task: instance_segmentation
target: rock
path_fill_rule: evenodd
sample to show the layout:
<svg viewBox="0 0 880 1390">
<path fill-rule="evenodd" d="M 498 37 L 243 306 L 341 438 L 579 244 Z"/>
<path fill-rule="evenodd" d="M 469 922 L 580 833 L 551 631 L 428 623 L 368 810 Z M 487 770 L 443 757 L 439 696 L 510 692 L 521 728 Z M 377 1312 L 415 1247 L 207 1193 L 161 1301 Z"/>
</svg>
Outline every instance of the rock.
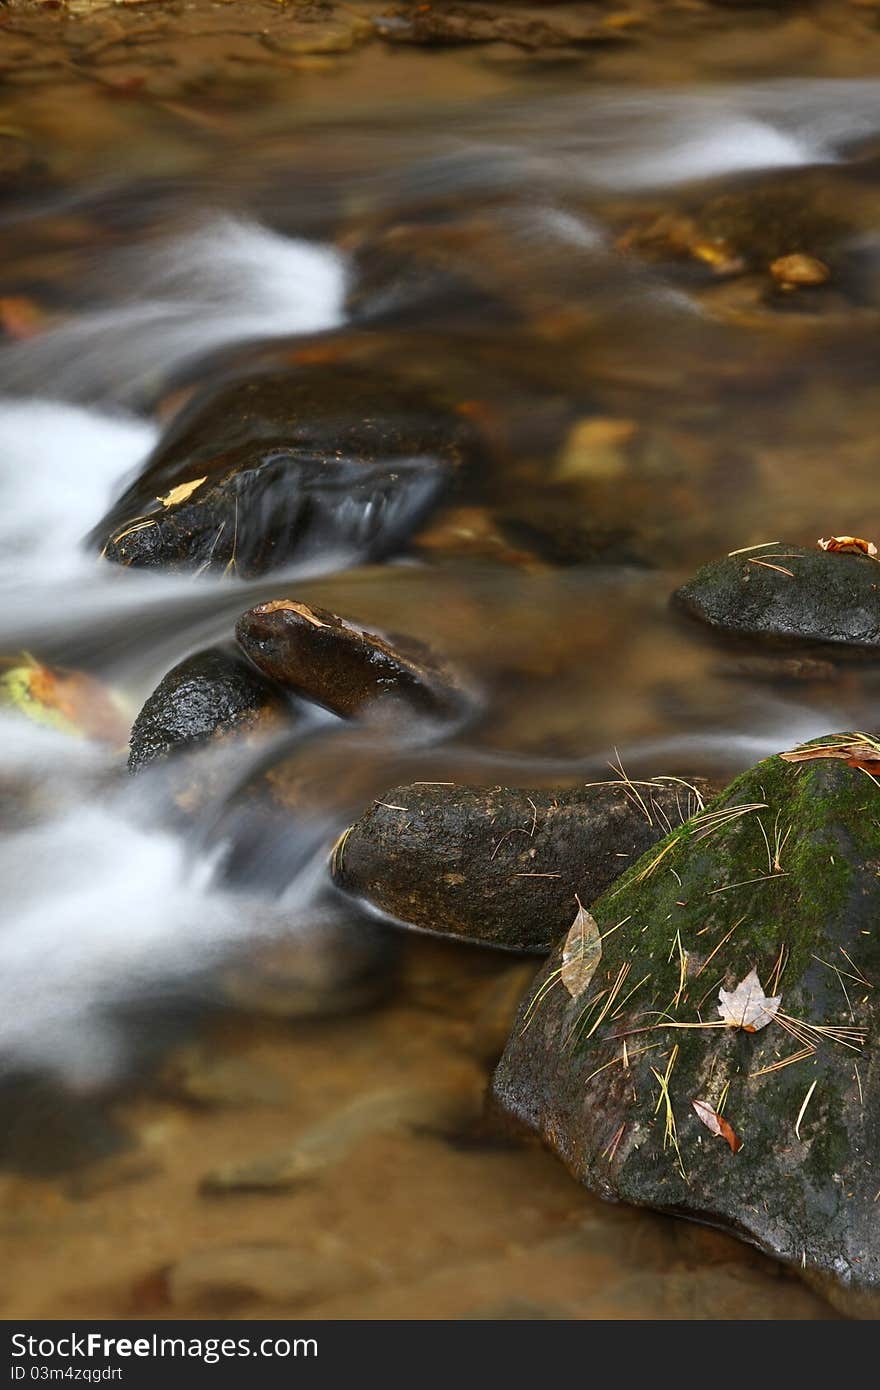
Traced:
<svg viewBox="0 0 880 1390">
<path fill-rule="evenodd" d="M 231 1308 L 254 1299 L 274 1303 L 301 1304 L 364 1287 L 377 1277 L 365 1261 L 358 1261 L 341 1249 L 334 1249 L 329 1241 L 326 1250 L 267 1245 L 216 1247 L 193 1252 L 174 1263 L 164 1274 L 168 1300 L 173 1307 L 207 1306 L 214 1308 Z"/>
<path fill-rule="evenodd" d="M 302 1020 L 348 1014 L 373 1006 L 387 996 L 395 982 L 399 946 L 395 936 L 377 923 L 356 920 L 337 909 L 334 903 L 313 904 L 305 920 L 279 938 L 257 947 L 223 970 L 216 984 L 225 1003 L 250 1014 L 294 1020 Z"/>
<path fill-rule="evenodd" d="M 774 683 L 821 683 L 838 681 L 841 675 L 840 668 L 831 661 L 820 659 L 763 655 L 729 660 L 719 663 L 713 667 L 713 674 L 728 678 L 764 681 Z"/>
<path fill-rule="evenodd" d="M 426 646 L 411 639 L 394 639 L 393 644 L 381 636 L 365 630 L 325 610 L 290 599 L 276 599 L 243 613 L 236 626 L 236 638 L 251 661 L 273 680 L 346 718 L 357 718 L 381 709 L 387 717 L 390 705 L 395 715 L 408 712 L 427 718 L 447 718 L 465 709 L 465 694 L 453 673 L 442 665 Z"/>
<path fill-rule="evenodd" d="M 130 738 L 129 770 L 134 774 L 170 753 L 200 747 L 214 738 L 223 739 L 233 735 L 264 736 L 282 727 L 286 721 L 295 719 L 295 711 L 280 691 L 230 647 L 210 647 L 187 657 L 168 672 L 146 701 L 135 721 Z"/>
<path fill-rule="evenodd" d="M 817 286 L 826 283 L 830 277 L 830 270 L 823 262 L 814 257 L 800 253 L 796 253 L 780 257 L 773 261 L 769 268 L 773 279 L 784 289 L 808 286 Z"/>
<path fill-rule="evenodd" d="M 414 5 L 399 13 L 377 16 L 373 21 L 380 36 L 391 43 L 442 46 L 503 42 L 531 52 L 577 50 L 579 46 L 619 40 L 625 36 L 612 16 L 584 14 L 581 6 L 536 4 L 511 6 L 506 4 L 490 3 L 479 5 L 446 5 L 442 7 Z"/>
<path fill-rule="evenodd" d="M 721 634 L 764 643 L 825 648 L 840 655 L 867 655 L 880 652 L 880 564 L 866 555 L 827 552 L 784 543 L 772 543 L 745 553 L 732 555 L 705 565 L 694 577 L 675 592 L 673 604 Z"/>
<path fill-rule="evenodd" d="M 200 391 L 176 416 L 141 473 L 92 532 L 88 542 L 109 559 L 123 565 L 257 575 L 292 562 L 333 553 L 339 562 L 381 557 L 399 547 L 428 514 L 473 439 L 467 422 L 415 391 L 392 385 L 384 376 L 324 363 L 230 382 Z"/>
<path fill-rule="evenodd" d="M 669 824 L 678 825 L 696 809 L 697 800 L 689 786 L 675 779 L 657 779 L 647 784 L 603 783 L 558 793 L 501 787 L 481 788 L 429 783 L 396 787 L 375 803 L 339 840 L 330 865 L 337 885 L 400 923 L 420 930 L 520 951 L 546 952 L 573 920 L 579 898 L 586 905 L 621 874 L 630 861 L 659 840 Z"/>
<path fill-rule="evenodd" d="M 348 1156 L 358 1142 L 371 1135 L 413 1131 L 455 1138 L 480 1119 L 483 1105 L 483 1086 L 478 1077 L 466 1073 L 432 1085 L 399 1085 L 360 1096 L 339 1111 L 307 1130 L 293 1147 L 244 1163 L 223 1166 L 206 1175 L 200 1188 L 205 1195 L 223 1195 L 236 1192 L 283 1191 L 315 1179 Z"/>
<path fill-rule="evenodd" d="M 791 763 L 772 756 L 735 781 L 713 804 L 638 862 L 591 909 L 604 935 L 602 959 L 586 996 L 576 1000 L 554 984 L 561 957 L 561 942 L 529 990 L 493 1082 L 493 1096 L 505 1112 L 539 1133 L 587 1188 L 606 1198 L 651 1207 L 728 1229 L 779 1259 L 861 1295 L 880 1290 L 880 1242 L 876 1218 L 880 1101 L 874 985 L 880 971 L 877 789 L 861 770 L 830 758 Z M 752 1032 L 722 1024 L 718 989 L 730 990 L 754 970 L 766 994 L 781 998 L 779 1012 Z M 742 1146 L 737 1153 L 697 1118 L 692 1101 L 721 1108 Z"/>
<path fill-rule="evenodd" d="M 163 1069 L 160 1080 L 161 1090 L 194 1105 L 211 1109 L 279 1105 L 286 1099 L 286 1088 L 280 1077 L 267 1072 L 263 1066 L 247 1058 L 222 1052 L 204 1043 L 197 1043 L 183 1049 L 172 1057 Z"/>
</svg>

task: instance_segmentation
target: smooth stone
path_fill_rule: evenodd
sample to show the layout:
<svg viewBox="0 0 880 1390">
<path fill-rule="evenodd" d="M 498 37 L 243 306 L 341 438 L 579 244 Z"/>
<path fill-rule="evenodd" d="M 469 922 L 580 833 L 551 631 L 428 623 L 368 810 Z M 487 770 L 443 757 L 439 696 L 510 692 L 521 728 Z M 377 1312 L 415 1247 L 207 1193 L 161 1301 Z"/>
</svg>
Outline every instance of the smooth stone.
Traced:
<svg viewBox="0 0 880 1390">
<path fill-rule="evenodd" d="M 207 1043 L 196 1043 L 175 1054 L 163 1069 L 160 1079 L 160 1090 L 193 1105 L 209 1109 L 242 1108 L 280 1105 L 288 1098 L 284 1082 L 251 1059 L 217 1051 Z"/>
<path fill-rule="evenodd" d="M 574 998 L 558 981 L 561 941 L 527 992 L 492 1084 L 495 1101 L 515 1121 L 537 1132 L 587 1188 L 606 1199 L 655 1208 L 727 1229 L 795 1269 L 837 1285 L 836 1301 L 880 1290 L 880 1232 L 876 1217 L 880 1115 L 873 983 L 880 973 L 880 943 L 875 926 L 880 902 L 880 824 L 876 785 L 859 769 L 828 757 L 791 764 L 777 756 L 767 759 L 740 777 L 698 817 L 633 865 L 624 878 L 590 907 L 603 935 L 601 961 L 584 995 Z M 754 969 L 767 995 L 780 996 L 782 1017 L 752 1031 L 726 1026 L 719 1015 L 719 988 L 731 989 Z M 697 1099 L 716 1109 L 724 1096 L 723 1116 L 743 1144 L 737 1153 L 700 1121 L 691 1104 Z M 831 1027 L 859 1030 L 849 1039 L 819 1031 Z M 804 1026 L 815 1050 L 789 1063 L 803 1049 Z"/>
<path fill-rule="evenodd" d="M 212 739 L 233 736 L 261 737 L 276 731 L 297 716 L 294 708 L 279 691 L 232 647 L 211 647 L 193 654 L 171 668 L 145 702 L 131 729 L 129 767 L 133 774 L 168 754 L 203 746 Z"/>
<path fill-rule="evenodd" d="M 473 446 L 473 430 L 464 419 L 418 392 L 392 384 L 386 376 L 330 362 L 229 381 L 200 390 L 173 421 L 140 474 L 92 531 L 87 542 L 111 561 L 127 566 L 234 573 L 245 578 L 294 562 L 334 553 L 340 564 L 381 557 L 399 548 L 430 512 L 454 470 Z"/>
<path fill-rule="evenodd" d="M 639 788 L 643 806 L 628 784 L 609 782 L 558 792 L 494 787 L 484 788 L 428 783 L 396 787 L 377 800 L 340 839 L 332 857 L 332 874 L 338 886 L 398 923 L 420 930 L 519 951 L 546 952 L 572 923 L 579 899 L 585 906 L 608 887 L 633 860 L 663 837 L 669 824 L 678 824 L 698 807 L 689 785 L 669 778 Z"/>
<path fill-rule="evenodd" d="M 240 616 L 235 634 L 243 651 L 260 670 L 274 681 L 346 718 L 359 718 L 389 704 L 424 718 L 447 718 L 464 710 L 465 696 L 453 673 L 435 658 L 428 647 L 412 638 L 387 640 L 328 611 L 290 599 L 278 599 L 260 605 Z"/>
<path fill-rule="evenodd" d="M 721 635 L 781 646 L 821 647 L 840 655 L 864 656 L 880 653 L 880 563 L 865 555 L 829 552 L 780 542 L 744 554 L 730 555 L 707 564 L 672 596 L 674 605 Z"/>
<path fill-rule="evenodd" d="M 430 1085 L 399 1085 L 360 1096 L 301 1135 L 292 1147 L 247 1162 L 221 1166 L 205 1175 L 200 1189 L 206 1195 L 218 1196 L 235 1193 L 284 1191 L 321 1177 L 325 1172 L 348 1157 L 358 1143 L 371 1135 L 415 1132 L 455 1138 L 479 1120 L 483 1106 L 483 1084 L 478 1077 L 467 1072 Z"/>
</svg>

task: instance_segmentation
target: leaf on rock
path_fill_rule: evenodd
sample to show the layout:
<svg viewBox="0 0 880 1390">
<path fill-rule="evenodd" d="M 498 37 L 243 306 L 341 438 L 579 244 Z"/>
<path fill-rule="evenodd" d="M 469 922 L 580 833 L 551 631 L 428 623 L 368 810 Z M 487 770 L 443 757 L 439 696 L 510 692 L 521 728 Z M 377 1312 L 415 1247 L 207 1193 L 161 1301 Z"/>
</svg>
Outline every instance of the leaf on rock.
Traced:
<svg viewBox="0 0 880 1390">
<path fill-rule="evenodd" d="M 755 1032 L 765 1027 L 777 1012 L 782 996 L 770 997 L 765 995 L 755 969 L 748 974 L 731 992 L 721 988 L 719 992 L 719 1013 L 728 1026 L 741 1029 L 747 1032 Z"/>
<path fill-rule="evenodd" d="M 817 759 L 839 759 L 847 762 L 849 766 L 860 767 L 870 763 L 872 771 L 880 771 L 880 746 L 863 740 L 854 739 L 825 744 L 814 745 L 778 754 L 783 761 L 795 763 Z"/>
<path fill-rule="evenodd" d="M 157 498 L 164 508 L 168 508 L 187 500 L 207 479 L 207 474 L 197 479 L 182 483 L 173 488 L 166 494 Z"/>
<path fill-rule="evenodd" d="M 828 552 L 845 553 L 859 553 L 877 559 L 878 553 L 876 545 L 872 542 L 854 536 L 837 536 L 826 539 L 820 538 L 817 543 L 821 549 Z"/>
<path fill-rule="evenodd" d="M 723 1137 L 729 1145 L 731 1152 L 736 1153 L 742 1146 L 742 1141 L 733 1129 L 727 1120 L 705 1101 L 697 1099 L 692 1101 L 692 1106 L 699 1119 L 710 1131 L 715 1136 Z"/>
<path fill-rule="evenodd" d="M 574 999 L 580 997 L 588 987 L 600 962 L 602 953 L 600 932 L 596 921 L 578 900 L 578 911 L 566 938 L 563 948 L 561 975 L 562 982 Z"/>
</svg>

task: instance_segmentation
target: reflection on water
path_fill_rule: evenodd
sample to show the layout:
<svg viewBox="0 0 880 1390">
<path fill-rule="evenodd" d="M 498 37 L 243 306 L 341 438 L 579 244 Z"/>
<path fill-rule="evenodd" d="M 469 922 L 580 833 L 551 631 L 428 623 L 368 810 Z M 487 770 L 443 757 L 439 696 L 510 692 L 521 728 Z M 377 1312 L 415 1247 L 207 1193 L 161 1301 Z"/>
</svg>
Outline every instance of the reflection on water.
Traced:
<svg viewBox="0 0 880 1390">
<path fill-rule="evenodd" d="M 474 723 L 431 742 L 340 732 L 331 721 L 247 753 L 210 786 L 209 809 L 186 825 L 168 817 L 161 778 L 126 779 L 122 755 L 5 717 L 0 725 L 0 786 L 18 800 L 4 811 L 0 863 L 9 907 L 0 937 L 0 1057 L 5 1112 L 0 1232 L 18 1276 L 1 1288 L 4 1316 L 310 1308 L 325 1316 L 827 1316 L 824 1304 L 728 1239 L 591 1202 L 549 1158 L 485 1130 L 477 1100 L 531 969 L 487 953 L 407 941 L 325 915 L 321 863 L 336 834 L 367 800 L 407 777 L 566 786 L 597 777 L 616 748 L 630 771 L 726 775 L 814 733 L 872 724 L 879 676 L 870 669 L 829 668 L 805 683 L 715 647 L 668 612 L 667 596 L 690 567 L 720 551 L 769 538 L 880 531 L 875 462 L 877 253 L 876 82 L 787 81 L 693 91 L 531 93 L 406 127 L 362 118 L 343 147 L 328 121 L 287 142 L 276 131 L 246 168 L 231 135 L 206 143 L 202 169 L 173 187 L 55 189 L 4 219 L 5 293 L 32 296 L 46 316 L 37 334 L 0 350 L 0 650 L 96 671 L 136 710 L 169 666 L 206 643 L 227 639 L 243 608 L 282 593 L 430 642 L 467 672 L 482 698 Z M 335 574 L 340 556 L 262 580 L 167 578 L 96 564 L 79 543 L 137 467 L 193 384 L 232 364 L 292 364 L 320 353 L 446 390 L 475 413 L 492 447 L 402 559 Z M 761 228 L 767 189 L 797 203 L 836 270 L 828 300 L 784 301 L 753 268 L 735 283 L 681 246 L 622 251 L 622 234 L 666 214 L 716 228 L 725 209 L 738 254 L 750 255 L 749 206 Z M 215 1200 L 198 1193 L 211 1170 L 274 1154 L 360 1096 L 370 1116 L 351 1142 L 334 1140 L 309 1186 Z M 253 786 L 281 788 L 290 823 L 266 860 Z M 226 888 L 230 847 L 234 855 L 252 856 L 247 891 Z M 200 1265 L 200 1250 L 223 1247 L 227 1280 Z M 261 900 L 253 879 L 272 880 L 281 896 Z"/>
</svg>

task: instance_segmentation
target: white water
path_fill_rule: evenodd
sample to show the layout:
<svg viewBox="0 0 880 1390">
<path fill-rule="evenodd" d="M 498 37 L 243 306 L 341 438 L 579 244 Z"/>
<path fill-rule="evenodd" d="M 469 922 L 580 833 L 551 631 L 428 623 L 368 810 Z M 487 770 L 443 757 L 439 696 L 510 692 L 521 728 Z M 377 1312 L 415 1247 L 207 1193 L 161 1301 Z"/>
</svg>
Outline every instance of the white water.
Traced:
<svg viewBox="0 0 880 1390">
<path fill-rule="evenodd" d="M 0 651 L 80 640 L 89 631 L 107 667 L 140 698 L 163 670 L 201 643 L 228 631 L 230 615 L 246 606 L 248 589 L 217 580 L 187 581 L 118 573 L 80 551 L 79 542 L 156 440 L 157 426 L 129 412 L 158 373 L 229 342 L 329 329 L 342 322 L 347 267 L 333 249 L 287 238 L 252 222 L 220 216 L 189 234 L 139 247 L 102 267 L 102 292 L 91 308 L 51 332 L 0 352 Z M 105 1081 L 125 1060 L 124 1035 L 109 1013 L 116 1003 L 182 979 L 248 936 L 253 924 L 239 904 L 211 888 L 212 861 L 194 856 L 175 836 L 133 818 L 129 793 L 100 790 L 107 753 L 0 719 L 0 778 L 25 777 L 43 789 L 40 818 L 0 837 L 0 863 L 6 907 L 0 938 L 0 1068 L 40 1064 L 81 1085 Z M 604 231 L 580 211 L 568 211 L 559 195 L 580 184 L 629 190 L 760 169 L 790 167 L 837 159 L 842 144 L 878 129 L 877 83 L 794 83 L 695 94 L 667 93 L 550 103 L 525 134 L 522 112 L 504 120 L 478 150 L 484 188 L 506 180 L 548 191 L 520 224 L 527 238 L 614 266 Z M 755 710 L 743 709 L 739 729 L 676 735 L 622 753 L 637 758 L 689 752 L 746 764 L 790 738 L 821 732 L 817 715 L 768 699 L 753 730 Z M 412 181 L 422 191 L 469 184 L 463 162 L 447 154 Z M 689 302 L 658 282 L 649 288 L 674 312 L 687 312 Z M 291 928 L 307 889 L 301 884 L 289 892 Z M 524 781 L 540 766 L 523 759 L 517 765 Z"/>
</svg>

